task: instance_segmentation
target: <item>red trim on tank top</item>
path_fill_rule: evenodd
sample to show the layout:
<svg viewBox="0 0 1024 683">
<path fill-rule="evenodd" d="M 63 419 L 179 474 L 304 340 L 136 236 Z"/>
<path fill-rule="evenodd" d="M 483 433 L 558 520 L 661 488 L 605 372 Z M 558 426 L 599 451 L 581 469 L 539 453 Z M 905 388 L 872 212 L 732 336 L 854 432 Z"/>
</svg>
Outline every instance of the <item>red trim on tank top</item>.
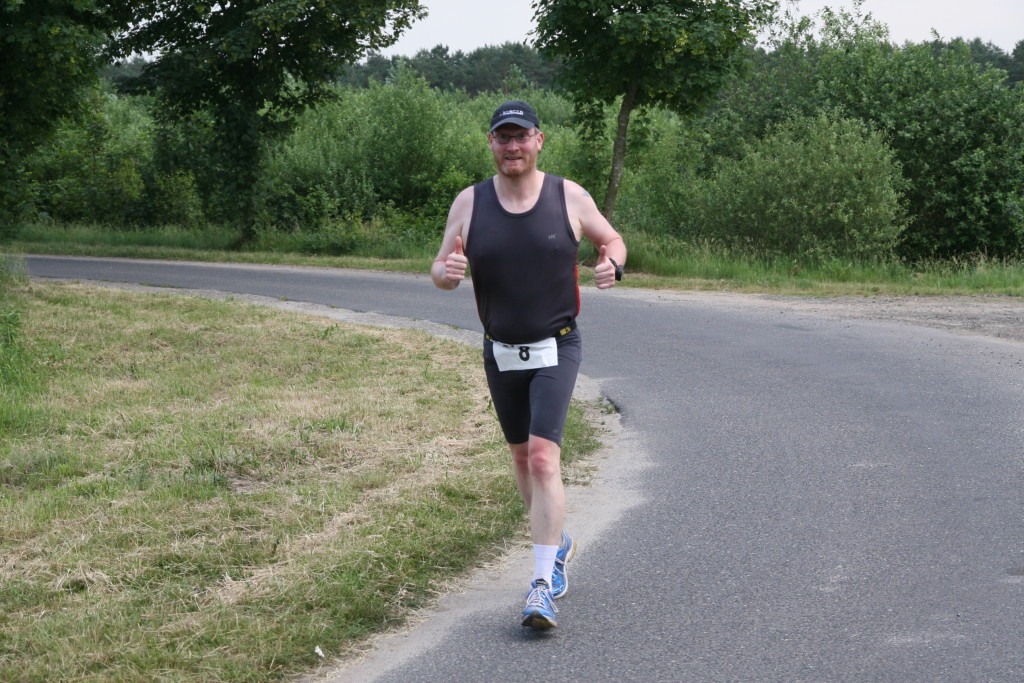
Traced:
<svg viewBox="0 0 1024 683">
<path fill-rule="evenodd" d="M 577 262 L 574 267 L 574 274 L 576 293 L 576 299 L 577 303 L 576 312 L 576 317 L 578 317 L 580 313 L 581 309 L 581 300 L 579 284 L 579 267 Z"/>
</svg>

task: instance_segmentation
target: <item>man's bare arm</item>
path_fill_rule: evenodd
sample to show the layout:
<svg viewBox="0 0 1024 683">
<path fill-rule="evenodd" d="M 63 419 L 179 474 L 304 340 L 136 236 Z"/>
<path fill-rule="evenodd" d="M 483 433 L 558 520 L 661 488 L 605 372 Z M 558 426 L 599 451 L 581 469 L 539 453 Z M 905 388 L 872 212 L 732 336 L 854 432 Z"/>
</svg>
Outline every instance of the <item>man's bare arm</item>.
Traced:
<svg viewBox="0 0 1024 683">
<path fill-rule="evenodd" d="M 598 288 L 605 289 L 614 286 L 616 266 L 624 266 L 627 258 L 627 249 L 622 237 L 611 225 L 597 207 L 592 197 L 580 186 L 574 182 L 566 180 L 565 186 L 567 210 L 572 224 L 578 235 L 585 236 L 597 249 L 599 256 L 595 269 L 595 282 Z"/>
<path fill-rule="evenodd" d="M 457 197 L 450 208 L 444 236 L 437 256 L 431 266 L 431 277 L 436 287 L 448 290 L 455 289 L 464 278 L 468 262 L 463 251 L 464 242 L 468 234 L 469 223 L 472 215 L 473 199 L 473 188 L 466 188 Z"/>
</svg>

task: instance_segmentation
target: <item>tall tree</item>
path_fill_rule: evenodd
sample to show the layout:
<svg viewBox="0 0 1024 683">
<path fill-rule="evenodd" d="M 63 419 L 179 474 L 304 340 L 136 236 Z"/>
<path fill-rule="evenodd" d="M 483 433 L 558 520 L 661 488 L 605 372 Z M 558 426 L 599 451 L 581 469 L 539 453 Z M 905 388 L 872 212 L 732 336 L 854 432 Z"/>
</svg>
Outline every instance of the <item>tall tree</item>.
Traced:
<svg viewBox="0 0 1024 683">
<path fill-rule="evenodd" d="M 1011 56 L 1012 60 L 1009 69 L 1009 84 L 1018 85 L 1024 80 L 1024 39 L 1017 42 Z"/>
<path fill-rule="evenodd" d="M 612 161 L 603 213 L 611 218 L 625 159 L 630 118 L 635 109 L 662 105 L 686 116 L 702 109 L 732 77 L 741 61 L 737 58 L 743 46 L 751 40 L 756 28 L 770 19 L 779 2 L 773 0 L 534 0 L 537 48 L 550 59 L 564 59 L 560 80 L 580 104 L 595 100 L 609 105 L 620 99 Z"/>
<path fill-rule="evenodd" d="M 130 2 L 107 0 L 117 6 L 120 25 L 132 27 L 115 37 L 111 52 L 114 57 L 127 57 L 134 53 L 152 53 L 158 56 L 142 70 L 141 84 L 157 95 L 161 113 L 171 120 L 188 120 L 199 114 L 211 118 L 217 142 L 215 150 L 224 183 L 221 196 L 234 200 L 231 212 L 240 226 L 243 243 L 255 237 L 255 187 L 267 142 L 288 130 L 298 112 L 328 96 L 330 83 L 341 64 L 355 61 L 366 53 L 392 45 L 403 30 L 426 12 L 417 0 L 233 0 L 224 3 L 207 0 L 137 0 Z"/>
<path fill-rule="evenodd" d="M 10 228 L 17 216 L 22 194 L 22 160 L 45 140 L 61 119 L 77 112 L 90 85 L 95 82 L 100 47 L 109 22 L 94 0 L 0 0 L 0 150 L 0 235 Z"/>
</svg>

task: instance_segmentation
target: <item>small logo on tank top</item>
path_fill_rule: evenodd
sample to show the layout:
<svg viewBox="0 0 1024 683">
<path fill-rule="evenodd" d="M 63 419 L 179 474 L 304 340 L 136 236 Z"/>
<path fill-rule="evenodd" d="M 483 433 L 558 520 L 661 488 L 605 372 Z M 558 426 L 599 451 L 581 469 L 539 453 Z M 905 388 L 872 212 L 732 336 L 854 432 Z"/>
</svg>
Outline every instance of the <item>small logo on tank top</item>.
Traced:
<svg viewBox="0 0 1024 683">
<path fill-rule="evenodd" d="M 557 239 L 557 238 L 556 234 L 552 234 L 550 235 L 549 235 L 548 239 L 551 240 Z"/>
</svg>

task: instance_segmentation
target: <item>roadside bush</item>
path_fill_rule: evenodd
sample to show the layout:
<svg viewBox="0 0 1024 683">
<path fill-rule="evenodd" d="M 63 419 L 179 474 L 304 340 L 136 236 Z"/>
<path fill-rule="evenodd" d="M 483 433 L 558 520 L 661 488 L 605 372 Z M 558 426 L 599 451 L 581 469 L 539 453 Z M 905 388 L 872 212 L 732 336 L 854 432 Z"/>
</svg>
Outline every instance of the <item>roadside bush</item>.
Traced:
<svg viewBox="0 0 1024 683">
<path fill-rule="evenodd" d="M 840 256 L 874 259 L 890 256 L 905 222 L 900 205 L 900 168 L 882 137 L 857 121 L 822 114 L 816 117 L 797 117 L 777 126 L 767 137 L 748 146 L 739 159 L 723 158 L 709 179 L 700 183 L 693 197 L 700 235 L 736 248 L 752 248 L 755 252 L 818 259 Z"/>
<path fill-rule="evenodd" d="M 488 158 L 483 140 L 487 119 L 474 121 L 467 115 L 466 96 L 433 90 L 408 67 L 400 65 L 385 84 L 373 82 L 367 90 L 338 90 L 338 99 L 305 114 L 290 137 L 270 156 L 263 207 L 264 222 L 278 230 L 308 230 L 337 223 L 358 223 L 372 220 L 393 209 L 417 217 L 425 230 L 440 233 L 449 204 L 463 187 L 486 176 Z"/>
<path fill-rule="evenodd" d="M 96 92 L 90 103 L 90 108 L 80 121 L 66 121 L 58 128 L 53 139 L 27 160 L 27 168 L 32 180 L 32 194 L 36 210 L 41 217 L 61 222 L 77 222 L 126 227 L 175 224 L 195 228 L 206 220 L 200 187 L 189 165 L 201 162 L 195 158 L 184 164 L 187 154 L 183 149 L 180 157 L 158 166 L 155 156 L 158 141 L 187 137 L 187 131 L 158 129 L 150 114 L 146 98 L 120 96 Z"/>
<path fill-rule="evenodd" d="M 205 221 L 202 200 L 195 179 L 190 171 L 181 170 L 169 172 L 160 172 L 151 169 L 144 177 L 144 192 L 138 207 L 133 213 L 132 220 L 133 224 L 154 225 L 176 225 L 188 228 L 200 227 Z"/>
<path fill-rule="evenodd" d="M 834 52 L 822 64 L 823 79 L 820 86 L 847 112 L 885 132 L 909 182 L 905 198 L 912 217 L 899 248 L 904 256 L 916 259 L 985 253 L 999 257 L 1024 254 L 1024 91 L 1004 85 L 1005 73 L 974 63 L 966 44 L 937 53 L 929 45 L 921 44 L 885 51 L 865 46 L 849 54 Z"/>
<path fill-rule="evenodd" d="M 352 91 L 338 91 L 338 99 L 306 112 L 300 117 L 294 130 L 270 156 L 266 168 L 261 207 L 264 223 L 280 230 L 312 229 L 347 216 L 372 216 L 377 210 L 380 199 L 370 177 L 351 148 L 360 146 L 354 111 L 359 94 Z"/>
<path fill-rule="evenodd" d="M 824 10 L 817 21 L 801 18 L 782 26 L 770 52 L 756 54 L 758 68 L 725 98 L 708 122 L 716 143 L 712 153 L 734 155 L 739 140 L 761 136 L 770 126 L 795 114 L 812 115 L 823 110 L 837 110 L 847 117 L 858 119 L 884 134 L 908 182 L 904 192 L 909 221 L 896 251 L 910 261 L 984 254 L 1002 258 L 1024 254 L 1024 89 L 1007 87 L 1003 71 L 978 64 L 962 42 L 937 51 L 932 43 L 897 45 L 889 43 L 887 28 L 859 11 L 855 12 Z"/>
<path fill-rule="evenodd" d="M 435 180 L 450 169 L 470 169 L 482 167 L 484 146 L 477 137 L 475 148 L 480 156 L 469 154 L 471 131 L 486 127 L 486 121 L 476 122 L 463 121 L 458 107 L 452 107 L 448 97 L 434 90 L 409 67 L 401 66 L 385 85 L 374 84 L 365 92 L 359 114 L 362 133 L 359 137 L 360 158 L 380 196 L 402 209 L 417 207 L 427 203 L 436 189 Z"/>
<path fill-rule="evenodd" d="M 533 96 L 528 102 L 539 101 L 543 105 L 555 112 L 555 116 L 546 119 L 544 110 L 537 109 L 546 139 L 539 160 L 539 166 L 542 170 L 571 179 L 586 189 L 600 206 L 606 189 L 608 169 L 611 164 L 612 142 L 611 132 L 614 128 L 611 115 L 599 102 L 581 108 L 580 113 L 565 115 L 565 108 L 573 106 L 568 102 Z"/>
<path fill-rule="evenodd" d="M 163 201 L 173 206 L 172 213 L 193 213 L 196 199 L 204 219 L 222 223 L 230 223 L 236 217 L 231 207 L 235 205 L 235 197 L 226 197 L 218 178 L 223 172 L 212 151 L 215 147 L 213 123 L 208 114 L 197 113 L 187 119 L 174 121 L 157 121 L 154 132 L 152 169 L 151 176 L 147 177 L 147 186 L 155 189 L 154 195 L 164 197 Z M 187 208 L 175 205 L 174 198 L 168 198 L 158 189 L 177 175 L 178 180 L 171 180 L 170 185 L 191 178 L 196 198 L 191 197 L 191 187 L 188 191 Z M 153 204 L 161 204 L 152 199 Z"/>
<path fill-rule="evenodd" d="M 27 167 L 34 182 L 37 205 L 40 212 L 56 220 L 125 224 L 143 193 L 142 169 L 150 152 L 150 119 L 139 109 L 124 99 L 96 92 L 93 96 L 89 110 L 80 122 L 64 122 L 49 143 L 43 146 L 28 160 Z"/>
<path fill-rule="evenodd" d="M 670 112 L 658 112 L 648 124 L 648 142 L 641 150 L 635 149 L 624 171 L 615 215 L 617 226 L 630 230 L 637 229 L 653 235 L 686 239 L 694 237 L 697 231 L 696 196 L 702 178 L 706 173 L 706 158 L 709 138 L 701 127 L 684 121 Z"/>
</svg>

